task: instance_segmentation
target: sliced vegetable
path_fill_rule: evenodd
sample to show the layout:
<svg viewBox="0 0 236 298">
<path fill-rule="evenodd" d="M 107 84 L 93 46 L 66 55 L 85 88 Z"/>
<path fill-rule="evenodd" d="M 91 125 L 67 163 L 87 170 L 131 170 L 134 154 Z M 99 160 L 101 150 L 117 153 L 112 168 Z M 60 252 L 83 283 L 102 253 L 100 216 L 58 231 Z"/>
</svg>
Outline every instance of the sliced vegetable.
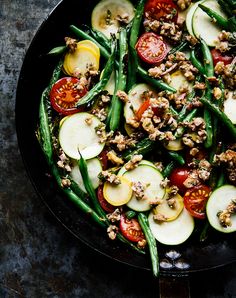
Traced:
<svg viewBox="0 0 236 298">
<path fill-rule="evenodd" d="M 163 61 L 166 56 L 168 51 L 166 43 L 164 42 L 162 37 L 152 32 L 147 32 L 140 36 L 136 45 L 136 47 L 137 53 L 140 58 L 140 59 L 149 64 L 157 64 Z"/>
<path fill-rule="evenodd" d="M 100 206 L 101 204 L 102 209 L 109 213 L 110 213 L 114 212 L 116 207 L 108 203 L 107 200 L 105 200 L 103 193 L 103 185 L 100 185 L 97 190 L 97 196 Z"/>
<path fill-rule="evenodd" d="M 187 190 L 184 196 L 184 203 L 185 207 L 191 215 L 195 217 L 200 219 L 204 219 L 206 216 L 206 204 L 211 192 L 211 190 L 208 186 L 204 185 L 199 185 L 191 188 Z"/>
<path fill-rule="evenodd" d="M 184 207 L 183 198 L 178 194 L 174 195 L 173 197 L 169 198 L 169 191 L 171 191 L 167 189 L 165 195 L 160 204 L 158 204 L 154 209 L 153 207 L 153 212 L 156 216 L 157 215 L 163 216 L 165 222 L 166 221 L 170 221 L 174 220 L 179 216 L 182 211 Z"/>
<path fill-rule="evenodd" d="M 134 15 L 134 8 L 131 2 L 127 0 L 118 0 L 120 1 L 112 0 L 102 0 L 94 7 L 91 18 L 92 28 L 102 32 L 107 38 L 111 38 L 111 34 L 117 34 L 120 27 L 119 19 L 124 18 L 127 23 L 128 23 L 133 19 Z"/>
<path fill-rule="evenodd" d="M 208 46 L 215 46 L 218 39 L 218 37 L 221 31 L 219 27 L 216 24 L 212 23 L 212 19 L 199 7 L 198 7 L 193 14 L 192 23 L 193 32 L 196 37 L 204 39 Z M 205 6 L 210 8 L 217 12 L 220 16 L 226 17 L 220 6 L 217 1 L 213 0 L 205 0 L 204 2 L 200 2 Z"/>
<path fill-rule="evenodd" d="M 202 1 L 194 3 L 192 3 L 187 13 L 186 18 L 186 26 L 188 31 L 190 35 L 194 36 L 192 25 L 193 16 L 195 12 L 195 11 L 198 7 L 198 4 L 204 2 L 204 0 L 202 0 Z"/>
<path fill-rule="evenodd" d="M 227 54 L 222 53 L 218 50 L 216 49 L 212 49 L 211 52 L 213 60 L 214 65 L 215 65 L 219 62 L 223 62 L 226 65 L 231 63 L 233 59 L 233 57 L 232 56 L 228 56 Z"/>
<path fill-rule="evenodd" d="M 155 92 L 149 85 L 142 83 L 143 84 L 138 84 L 133 87 L 128 94 L 129 98 L 128 102 L 125 103 L 124 110 L 124 114 L 126 121 L 131 118 L 135 117 L 136 114 L 145 100 L 144 92 L 149 92 L 149 91 L 153 92 L 154 96 L 155 96 L 156 93 Z"/>
<path fill-rule="evenodd" d="M 157 241 L 163 244 L 168 245 L 178 245 L 184 242 L 189 238 L 192 233 L 194 229 L 194 222 L 193 218 L 185 208 L 184 208 L 182 212 L 180 214 L 176 219 L 172 221 L 164 222 L 159 223 L 153 219 L 153 213 L 151 212 L 148 218 L 149 222 L 150 228 L 153 234 Z"/>
<path fill-rule="evenodd" d="M 145 238 L 140 225 L 138 221 L 134 218 L 128 219 L 126 215 L 124 214 L 122 214 L 120 219 L 120 223 L 119 225 L 121 232 L 124 237 L 132 242 L 137 242 L 141 241 Z"/>
<path fill-rule="evenodd" d="M 93 187 L 95 190 L 99 185 L 99 180 L 98 176 L 101 171 L 102 171 L 102 167 L 101 163 L 98 158 L 92 158 L 94 159 L 87 160 L 88 173 Z M 78 162 L 74 162 L 71 170 L 70 175 L 75 182 L 79 185 L 82 190 L 86 192 L 86 190 L 84 186 L 83 181 L 78 164 L 76 163 Z"/>
<path fill-rule="evenodd" d="M 125 204 L 128 203 L 132 196 L 132 191 L 131 182 L 125 177 L 122 176 L 118 178 L 120 179 L 120 184 L 116 185 L 117 184 L 112 184 L 108 182 L 105 182 L 103 190 L 103 195 L 107 202 L 114 206 L 120 206 Z"/>
<path fill-rule="evenodd" d="M 219 216 L 220 212 L 225 211 L 226 211 L 228 206 L 233 202 L 231 201 L 235 201 L 236 195 L 236 187 L 232 185 L 225 185 L 219 188 L 218 188 L 214 191 L 212 193 L 207 203 L 206 209 L 207 217 L 211 226 L 215 229 L 221 232 L 226 233 L 230 233 L 236 231 L 236 217 L 235 213 L 231 214 L 230 214 L 229 218 L 230 220 L 229 225 L 225 225 L 220 224 Z"/>
<path fill-rule="evenodd" d="M 97 127 L 102 124 L 98 118 L 88 113 L 83 112 L 68 116 L 66 118 L 62 123 L 60 127 L 59 134 L 59 141 L 62 148 L 66 155 L 74 159 L 79 159 L 80 157 L 78 150 L 79 149 L 82 155 L 86 159 L 90 159 L 99 155 L 99 154 L 103 149 L 105 143 L 101 143 L 99 138 L 95 131 Z M 87 121 L 92 121 L 90 125 L 85 122 Z"/>
<path fill-rule="evenodd" d="M 178 187 L 179 191 L 180 194 L 184 194 L 186 190 L 186 187 L 184 185 L 185 180 L 189 177 L 190 171 L 191 170 L 187 167 L 177 167 L 179 168 L 175 168 L 171 173 L 169 178 L 170 180 L 171 185 L 174 185 Z"/>
<path fill-rule="evenodd" d="M 168 142 L 165 144 L 164 145 L 164 146 L 167 150 L 176 151 L 182 150 L 184 147 L 183 143 L 181 139 L 180 137 L 180 139 L 172 140 Z"/>
<path fill-rule="evenodd" d="M 64 115 L 67 115 L 72 114 L 78 112 L 79 110 L 76 106 L 77 102 L 87 93 L 87 88 L 85 87 L 81 88 L 77 88 L 80 82 L 81 81 L 77 78 L 71 77 L 64 77 L 57 81 L 53 86 L 50 92 L 50 99 L 52 107 L 58 112 Z"/>
<path fill-rule="evenodd" d="M 94 43 L 94 47 L 90 46 L 90 47 L 82 45 L 77 47 L 74 52 L 69 52 L 65 55 L 63 67 L 64 71 L 69 75 L 72 76 L 84 75 L 88 70 L 89 72 L 91 65 L 93 70 L 97 71 L 99 70 L 100 54 L 101 53 L 98 54 L 94 49 L 95 45 Z"/>
<path fill-rule="evenodd" d="M 224 112 L 227 116 L 232 122 L 234 124 L 236 124 L 236 97 L 233 91 L 229 91 L 227 95 L 227 99 L 224 102 Z"/>
<path fill-rule="evenodd" d="M 175 72 L 171 74 L 171 79 L 170 86 L 176 89 L 177 90 L 181 89 L 180 88 L 184 86 L 188 86 L 191 91 L 193 85 L 187 80 L 180 70 L 178 70 L 176 71 Z"/>
<path fill-rule="evenodd" d="M 154 202 L 158 198 L 163 198 L 165 193 L 165 189 L 160 186 L 161 182 L 163 178 L 162 174 L 155 168 L 151 166 L 147 165 L 140 165 L 133 170 L 127 171 L 122 175 L 135 186 L 135 183 L 141 184 L 141 188 L 143 188 L 144 192 L 144 197 L 137 199 L 134 191 L 131 200 L 127 204 L 128 207 L 136 211 L 145 211 L 151 209 L 151 203 Z"/>
<path fill-rule="evenodd" d="M 154 164 L 151 162 L 147 160 L 144 160 L 144 159 L 140 161 L 139 165 L 146 165 L 156 168 Z M 127 173 L 127 171 L 124 165 L 119 171 L 118 174 L 118 176 L 122 176 L 126 171 Z"/>
<path fill-rule="evenodd" d="M 154 19 L 163 21 L 172 19 L 175 23 L 177 21 L 178 15 L 177 7 L 172 0 L 148 0 L 145 6 L 145 13 L 147 13 Z"/>
</svg>

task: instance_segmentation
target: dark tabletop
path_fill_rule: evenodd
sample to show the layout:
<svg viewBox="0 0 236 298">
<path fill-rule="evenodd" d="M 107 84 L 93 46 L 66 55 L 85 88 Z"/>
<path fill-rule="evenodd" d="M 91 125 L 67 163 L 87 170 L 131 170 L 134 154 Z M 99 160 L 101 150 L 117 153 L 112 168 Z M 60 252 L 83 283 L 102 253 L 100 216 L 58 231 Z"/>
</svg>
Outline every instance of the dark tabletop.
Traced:
<svg viewBox="0 0 236 298">
<path fill-rule="evenodd" d="M 15 130 L 14 115 L 15 99 L 17 80 L 24 56 L 32 38 L 40 24 L 59 0 L 0 0 L 0 138 L 0 147 L 1 151 L 0 166 L 0 297 L 121 297 L 127 298 L 140 297 L 158 297 L 158 281 L 154 281 L 150 273 L 134 269 L 114 262 L 94 252 L 69 234 L 51 215 L 37 196 L 26 174 L 18 148 Z M 192 297 L 236 297 L 236 269 L 233 264 L 226 267 L 190 276 L 190 291 Z"/>
</svg>

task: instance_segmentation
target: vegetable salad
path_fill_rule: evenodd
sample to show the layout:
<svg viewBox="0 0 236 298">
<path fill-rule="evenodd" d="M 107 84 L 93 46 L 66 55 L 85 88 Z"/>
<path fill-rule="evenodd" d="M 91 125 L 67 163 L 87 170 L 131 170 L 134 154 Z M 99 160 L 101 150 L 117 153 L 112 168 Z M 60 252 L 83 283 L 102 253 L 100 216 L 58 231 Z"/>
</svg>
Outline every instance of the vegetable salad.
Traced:
<svg viewBox="0 0 236 298">
<path fill-rule="evenodd" d="M 140 0 L 133 3 L 127 0 L 100 0 L 91 11 L 91 22 L 82 29 L 75 24 L 70 26 L 71 36 L 64 37 L 65 43 L 52 49 L 48 55 L 58 55 L 58 64 L 55 68 L 48 86 L 42 94 L 39 110 L 39 125 L 37 136 L 51 171 L 61 190 L 82 211 L 90 214 L 91 219 L 104 229 L 104 237 L 120 240 L 138 253 L 149 252 L 155 277 L 159 272 L 157 244 L 178 245 L 188 240 L 198 225 L 199 241 L 206 241 L 210 228 L 225 233 L 236 232 L 236 126 L 236 60 L 235 56 L 236 38 L 236 18 L 233 12 L 236 8 L 236 1 L 206 0 L 194 2 L 187 0 Z"/>
</svg>

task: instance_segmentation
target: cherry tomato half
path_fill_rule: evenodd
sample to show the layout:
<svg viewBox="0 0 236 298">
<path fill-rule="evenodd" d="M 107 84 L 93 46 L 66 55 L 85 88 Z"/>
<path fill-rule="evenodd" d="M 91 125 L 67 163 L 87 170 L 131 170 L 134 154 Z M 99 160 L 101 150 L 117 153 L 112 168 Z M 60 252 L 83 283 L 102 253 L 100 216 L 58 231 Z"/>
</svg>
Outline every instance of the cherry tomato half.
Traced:
<svg viewBox="0 0 236 298">
<path fill-rule="evenodd" d="M 140 58 L 140 59 L 149 64 L 157 64 L 159 63 L 166 57 L 168 50 L 167 46 L 163 40 L 162 37 L 156 34 L 151 32 L 147 32 L 140 36 L 136 45 L 136 47 L 137 53 Z"/>
<path fill-rule="evenodd" d="M 108 168 L 108 158 L 107 156 L 108 150 L 104 149 L 99 155 L 99 159 L 102 165 L 102 169 L 105 170 Z"/>
<path fill-rule="evenodd" d="M 136 117 L 138 118 L 139 121 L 141 119 L 143 114 L 150 106 L 150 99 L 148 99 L 144 101 L 136 113 Z M 155 115 L 158 115 L 159 111 L 160 110 L 156 107 L 152 107 L 152 109 Z"/>
<path fill-rule="evenodd" d="M 78 89 L 77 86 L 78 85 L 80 80 L 78 78 L 72 77 L 65 77 L 60 79 L 53 85 L 53 86 L 50 93 L 50 99 L 52 107 L 58 112 L 64 115 L 67 115 L 72 114 L 77 112 L 82 109 L 77 109 L 75 106 L 78 101 L 87 93 L 87 89 L 85 87 L 82 89 Z"/>
<path fill-rule="evenodd" d="M 178 15 L 177 7 L 172 0 L 148 0 L 145 6 L 145 13 L 147 13 L 154 19 L 158 20 L 162 20 L 166 21 L 167 20 L 171 20 L 175 22 L 177 21 Z"/>
<path fill-rule="evenodd" d="M 186 167 L 177 167 L 179 168 L 175 168 L 171 173 L 169 178 L 171 186 L 172 185 L 174 185 L 178 187 L 179 191 L 180 194 L 184 194 L 187 188 L 183 185 L 184 182 L 188 177 L 190 173 L 190 169 Z"/>
<path fill-rule="evenodd" d="M 136 218 L 129 219 L 123 214 L 121 215 L 120 224 L 120 229 L 123 236 L 132 242 L 137 242 L 142 240 L 145 238 L 140 225 Z"/>
<path fill-rule="evenodd" d="M 103 192 L 103 185 L 100 185 L 98 188 L 97 193 L 97 197 L 99 202 L 101 206 L 106 212 L 111 213 L 115 211 L 115 207 L 110 204 L 104 199 Z"/>
<path fill-rule="evenodd" d="M 198 185 L 187 190 L 184 196 L 184 203 L 185 207 L 189 212 L 191 215 L 195 217 L 200 219 L 204 219 L 206 215 L 205 210 L 207 201 L 211 192 L 211 190 L 208 186 L 204 185 Z"/>
<path fill-rule="evenodd" d="M 216 49 L 212 49 L 211 52 L 213 60 L 214 65 L 215 65 L 219 62 L 223 62 L 226 65 L 231 63 L 233 59 L 233 57 L 231 56 L 226 55 L 222 53 L 218 50 Z"/>
</svg>

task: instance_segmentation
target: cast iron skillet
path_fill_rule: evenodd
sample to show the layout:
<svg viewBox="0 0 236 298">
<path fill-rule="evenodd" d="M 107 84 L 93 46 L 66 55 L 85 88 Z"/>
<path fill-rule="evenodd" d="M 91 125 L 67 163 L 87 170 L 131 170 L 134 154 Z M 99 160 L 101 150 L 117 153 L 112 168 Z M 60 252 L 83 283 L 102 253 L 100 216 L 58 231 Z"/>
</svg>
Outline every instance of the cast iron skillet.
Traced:
<svg viewBox="0 0 236 298">
<path fill-rule="evenodd" d="M 35 136 L 35 131 L 37 127 L 40 96 L 43 90 L 48 84 L 53 69 L 56 63 L 58 58 L 47 57 L 45 54 L 54 47 L 63 44 L 65 36 L 73 36 L 68 28 L 70 24 L 74 24 L 78 26 L 90 22 L 91 11 L 97 1 L 93 0 L 81 1 L 66 0 L 60 2 L 41 26 L 31 44 L 26 55 L 19 78 L 16 102 L 16 126 L 19 145 L 22 156 L 29 176 L 37 192 L 41 198 L 58 220 L 76 237 L 97 251 L 113 259 L 135 267 L 150 270 L 151 267 L 149 257 L 141 255 L 129 249 L 119 242 L 110 241 L 103 230 L 98 227 L 83 214 L 78 210 L 60 193 L 53 180 L 47 174 L 49 171 Z M 197 235 L 193 236 L 190 240 L 181 246 L 173 247 L 158 245 L 159 249 L 161 270 L 161 274 L 172 276 L 187 275 L 191 272 L 195 272 L 209 269 L 228 264 L 236 260 L 236 246 L 235 235 L 226 235 L 212 232 L 208 241 L 204 244 L 200 244 Z"/>
</svg>

